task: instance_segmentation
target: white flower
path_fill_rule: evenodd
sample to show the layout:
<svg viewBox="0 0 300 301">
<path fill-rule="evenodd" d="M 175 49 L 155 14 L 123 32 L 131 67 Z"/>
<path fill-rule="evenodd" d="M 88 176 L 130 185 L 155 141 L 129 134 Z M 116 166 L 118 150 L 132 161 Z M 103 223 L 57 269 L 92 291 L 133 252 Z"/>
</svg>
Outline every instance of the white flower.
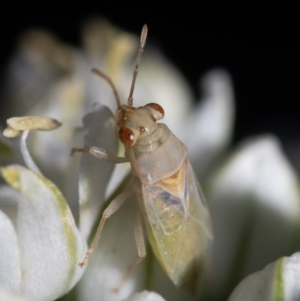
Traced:
<svg viewBox="0 0 300 301">
<path fill-rule="evenodd" d="M 24 296 L 31 300 L 53 300 L 69 291 L 81 277 L 83 270 L 78 267 L 78 262 L 86 250 L 86 244 L 77 230 L 73 217 L 64 198 L 56 186 L 47 179 L 19 165 L 11 165 L 1 168 L 1 175 L 10 186 L 0 185 L 0 285 L 13 292 Z"/>
<path fill-rule="evenodd" d="M 188 119 L 184 122 L 182 127 L 184 130 L 181 138 L 188 148 L 191 162 L 198 177 L 201 181 L 207 178 L 208 173 L 218 165 L 223 154 L 230 142 L 233 128 L 234 116 L 234 97 L 231 79 L 228 73 L 220 69 L 216 69 L 207 73 L 201 80 L 201 86 L 203 93 L 203 97 L 199 103 L 197 108 L 191 113 Z"/>
<path fill-rule="evenodd" d="M 13 162 L 25 163 L 31 170 L 12 164 L 2 170 L 20 174 L 21 184 L 30 191 L 38 191 L 29 195 L 41 201 L 41 191 L 47 191 L 55 214 L 47 217 L 56 221 L 51 227 L 44 221 L 38 221 L 39 231 L 34 227 L 26 233 L 44 232 L 43 227 L 56 229 L 62 221 L 68 220 L 77 243 L 76 264 L 83 259 L 85 244 L 81 242 L 80 235 L 90 241 L 104 208 L 128 183 L 126 176 L 130 169 L 128 164 L 115 165 L 97 159 L 88 154 L 68 156 L 72 147 L 93 146 L 103 147 L 118 155 L 123 155 L 124 149 L 118 145 L 114 115 L 116 104 L 110 88 L 103 80 L 89 72 L 92 67 L 99 68 L 113 79 L 124 104 L 128 96 L 138 38 L 113 27 L 106 22 L 96 20 L 88 24 L 83 31 L 83 50 L 77 50 L 58 41 L 52 36 L 43 32 L 32 32 L 23 39 L 21 46 L 11 65 L 7 97 L 10 108 L 2 109 L 1 114 L 10 114 L 4 118 L 21 115 L 47 115 L 63 121 L 63 126 L 52 132 L 30 134 L 28 140 L 25 132 L 20 140 L 9 141 L 0 136 L 0 161 L 2 165 Z M 234 117 L 234 100 L 230 76 L 224 70 L 214 70 L 205 75 L 202 81 L 203 99 L 195 108 L 192 104 L 193 97 L 188 86 L 179 74 L 162 55 L 145 47 L 134 94 L 134 105 L 138 106 L 155 101 L 164 107 L 165 113 L 164 123 L 185 143 L 189 150 L 189 157 L 202 185 L 210 207 L 215 233 L 210 280 L 202 286 L 207 290 L 201 300 L 214 299 L 225 300 L 242 278 L 281 257 L 295 253 L 298 237 L 293 244 L 300 214 L 299 206 L 298 179 L 282 152 L 276 138 L 269 136 L 253 138 L 245 142 L 220 168 L 220 164 L 231 137 Z M 161 298 L 147 292 L 134 294 L 145 289 L 157 292 L 167 300 L 198 300 L 199 296 L 191 296 L 176 289 L 149 250 L 144 262 L 135 269 L 118 294 L 111 290 L 119 285 L 129 265 L 138 258 L 133 232 L 133 222 L 136 199 L 132 196 L 106 223 L 97 248 L 91 256 L 83 277 L 76 288 L 76 300 L 110 300 L 141 300 Z M 18 250 L 12 238 L 22 240 L 14 224 L 16 218 L 30 219 L 27 213 L 18 209 L 13 217 L 0 206 L 4 225 L 10 225 L 4 233 L 6 247 L 0 250 L 6 257 L 13 256 Z M 48 282 L 50 287 L 40 286 L 34 293 L 42 293 L 49 298 L 55 298 L 68 291 L 80 277 L 82 272 L 76 265 L 74 277 L 68 285 L 62 286 L 66 273 Z M 0 204 L 15 204 L 16 208 L 32 205 L 29 196 L 18 193 L 6 186 L 0 186 Z M 43 243 L 36 248 L 40 252 L 50 241 L 59 241 L 64 248 L 65 257 L 56 255 L 57 260 L 68 257 L 68 244 L 62 231 L 54 231 L 47 234 L 41 234 Z M 67 209 L 67 219 L 56 210 L 57 196 L 49 187 L 53 187 L 58 186 L 72 208 L 73 217 Z M 15 293 L 34 299 L 31 279 L 27 290 L 18 289 L 17 276 L 12 277 L 7 287 Z M 285 293 L 297 295 L 297 289 L 288 276 L 285 281 Z M 43 255 L 32 265 L 48 267 L 49 259 Z M 36 272 L 43 285 L 46 278 L 45 268 Z M 232 296 L 247 289 L 247 284 L 239 286 Z M 66 260 L 59 268 L 67 270 L 68 265 Z M 17 114 L 8 113 L 11 108 L 20 110 Z M 79 234 L 72 217 L 79 223 Z M 12 265 L 13 259 L 3 262 Z M 54 287 L 57 295 L 50 295 Z M 52 281 L 60 280 L 60 286 Z M 29 200 L 24 203 L 20 202 L 24 198 Z M 17 147 L 21 142 L 21 152 Z M 44 175 L 37 175 L 32 170 Z"/>
<path fill-rule="evenodd" d="M 69 159 L 69 152 L 72 146 L 93 145 L 104 147 L 116 153 L 116 137 L 113 133 L 115 129 L 112 114 L 102 106 L 95 107 L 93 113 L 84 117 L 84 130 L 77 130 L 72 137 L 73 125 L 80 125 L 79 120 L 90 108 L 91 103 L 99 101 L 110 106 L 113 111 L 117 108 L 108 84 L 89 72 L 91 67 L 96 67 L 101 62 L 100 68 L 111 76 L 123 99 L 126 99 L 131 80 L 133 63 L 130 58 L 136 53 L 137 38 L 109 26 L 107 32 L 101 32 L 102 28 L 93 22 L 85 30 L 85 52 L 80 52 L 65 46 L 54 38 L 41 32 L 31 33 L 23 40 L 21 50 L 12 66 L 23 72 L 12 72 L 9 87 L 16 87 L 7 94 L 11 104 L 15 99 L 22 104 L 33 94 L 31 106 L 17 106 L 20 111 L 29 115 L 49 115 L 63 121 L 63 126 L 58 130 L 48 133 L 31 134 L 28 143 L 35 160 L 24 160 L 32 169 L 36 160 L 37 169 L 44 173 L 61 188 L 63 193 L 70 202 L 76 220 L 80 210 L 80 228 L 83 235 L 87 238 L 95 221 L 99 216 L 99 211 L 107 197 L 111 195 L 129 169 L 122 167 L 117 167 L 107 189 L 105 189 L 113 168 L 112 164 L 98 160 L 87 154 L 83 155 L 79 171 L 79 195 L 76 194 L 76 174 L 78 174 L 78 155 Z M 206 131 L 200 131 L 191 124 L 186 124 L 192 109 L 192 93 L 178 72 L 157 52 L 145 53 L 139 73 L 133 104 L 137 106 L 156 101 L 164 107 L 166 114 L 164 121 L 183 141 L 190 130 L 196 131 L 190 149 L 192 158 L 196 161 L 207 153 L 211 153 L 210 162 L 215 160 L 228 142 L 232 125 L 233 103 L 230 82 L 227 75 L 219 71 L 208 75 L 204 85 L 206 99 L 203 105 L 194 110 L 193 120 L 201 119 L 209 121 L 216 129 L 207 140 Z M 118 296 L 110 290 L 118 285 L 128 266 L 137 259 L 136 247 L 133 236 L 132 216 L 135 199 L 129 201 L 106 224 L 98 248 L 92 255 L 84 277 L 77 290 L 79 299 L 90 300 L 96 294 L 100 299 L 111 300 L 119 300 L 145 287 L 145 281 L 150 279 L 151 286 L 173 300 L 191 297 L 174 289 L 173 285 L 164 273 L 154 264 L 153 272 L 145 271 L 150 256 L 133 272 L 131 277 L 124 285 Z M 44 89 L 36 93 L 36 88 L 27 84 L 33 75 L 37 85 L 44 85 Z M 52 61 L 61 62 L 67 50 L 72 59 L 65 66 L 59 63 L 51 64 Z M 98 41 L 103 41 L 103 37 L 109 37 L 105 42 L 108 47 L 105 51 L 98 51 L 99 47 Z M 52 54 L 40 44 L 41 40 L 46 41 L 55 50 Z M 202 149 L 207 148 L 199 158 L 196 149 L 200 146 L 198 141 L 206 141 L 202 145 Z M 83 134 L 88 133 L 83 143 Z M 26 146 L 26 137 L 22 140 Z M 78 198 L 80 205 L 75 205 Z M 16 77 L 20 73 L 25 76 Z M 223 134 L 217 128 L 222 128 Z M 23 95 L 20 91 L 27 91 Z M 225 97 L 224 91 L 228 92 Z"/>
<path fill-rule="evenodd" d="M 12 293 L 7 290 L 0 287 L 0 301 L 30 301 L 30 300 L 21 296 L 15 295 L 17 294 Z"/>
<path fill-rule="evenodd" d="M 144 292 L 134 294 L 132 295 L 128 298 L 122 301 L 166 301 L 161 296 L 153 292 L 143 291 Z"/>
<path fill-rule="evenodd" d="M 20 148 L 25 162 L 31 170 L 19 165 L 10 165 L 1 168 L 1 176 L 9 185 L 0 185 L 0 280 L 1 286 L 14 293 L 32 300 L 53 300 L 67 293 L 81 277 L 83 270 L 78 267 L 78 262 L 86 252 L 86 244 L 76 227 L 74 219 L 65 199 L 57 187 L 50 181 L 42 176 L 38 168 L 32 159 L 26 145 L 26 141 L 29 131 L 36 130 L 52 130 L 61 124 L 53 119 L 47 117 L 33 116 L 11 118 L 7 120 L 8 128 L 2 133 L 10 138 L 23 133 L 20 142 Z"/>
<path fill-rule="evenodd" d="M 265 267 L 263 270 L 254 273 L 246 277 L 235 289 L 230 296 L 229 301 L 238 301 L 242 300 L 247 301 L 271 301 L 275 300 L 290 301 L 295 301 L 300 300 L 300 288 L 299 284 L 300 272 L 300 253 L 298 252 L 289 257 L 283 257 Z"/>
<path fill-rule="evenodd" d="M 215 278 L 211 293 L 215 297 L 224 298 L 242 278 L 251 273 L 262 268 L 271 261 L 286 254 L 290 254 L 297 249 L 295 240 L 300 216 L 300 198 L 298 184 L 298 178 L 282 152 L 278 141 L 272 136 L 263 136 L 246 140 L 227 161 L 225 165 L 220 169 L 210 183 L 209 190 L 207 196 L 210 202 L 211 211 L 214 227 L 215 239 L 213 260 L 214 264 Z"/>
</svg>

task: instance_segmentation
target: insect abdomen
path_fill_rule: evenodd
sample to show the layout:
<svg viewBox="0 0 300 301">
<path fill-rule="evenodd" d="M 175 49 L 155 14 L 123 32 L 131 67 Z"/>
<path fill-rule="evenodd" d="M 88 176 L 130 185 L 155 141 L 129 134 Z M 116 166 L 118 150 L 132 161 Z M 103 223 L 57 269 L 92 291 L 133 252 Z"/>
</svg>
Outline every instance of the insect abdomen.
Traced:
<svg viewBox="0 0 300 301">
<path fill-rule="evenodd" d="M 170 177 L 157 182 L 151 185 L 145 185 L 140 182 L 140 193 L 136 193 L 143 209 L 149 241 L 156 256 L 164 269 L 176 286 L 185 288 L 185 290 L 192 291 L 195 287 L 201 263 L 201 258 L 206 252 L 205 248 L 206 244 L 206 236 L 201 226 L 197 221 L 200 217 L 198 213 L 198 208 L 199 199 L 197 188 L 186 185 L 187 181 L 187 177 L 191 174 L 189 162 L 185 159 L 180 168 L 175 174 Z"/>
</svg>

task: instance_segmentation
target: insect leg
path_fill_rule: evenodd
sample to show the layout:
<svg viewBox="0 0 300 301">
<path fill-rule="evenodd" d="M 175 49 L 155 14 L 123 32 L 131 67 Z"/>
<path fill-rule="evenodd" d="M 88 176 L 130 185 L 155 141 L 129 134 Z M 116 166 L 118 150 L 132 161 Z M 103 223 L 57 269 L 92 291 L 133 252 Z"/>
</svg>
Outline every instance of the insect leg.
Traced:
<svg viewBox="0 0 300 301">
<path fill-rule="evenodd" d="M 129 161 L 124 157 L 119 157 L 115 155 L 109 151 L 103 148 L 97 147 L 85 147 L 83 148 L 72 148 L 71 153 L 71 155 L 74 155 L 75 152 L 88 152 L 93 155 L 97 158 L 103 160 L 113 163 L 124 163 Z"/>
<path fill-rule="evenodd" d="M 137 210 L 136 215 L 134 227 L 134 234 L 137 247 L 138 253 L 139 258 L 132 264 L 129 266 L 126 272 L 121 281 L 120 285 L 116 288 L 113 290 L 117 293 L 118 293 L 125 283 L 136 266 L 143 261 L 146 256 L 146 250 L 144 238 L 143 229 L 141 219 L 141 215 L 139 211 L 140 210 Z"/>
<path fill-rule="evenodd" d="M 135 223 L 134 228 L 134 234 L 137 247 L 138 255 L 139 257 L 136 262 L 129 267 L 128 272 L 129 273 L 141 262 L 143 261 L 146 255 L 146 250 L 144 238 L 143 229 L 141 219 L 141 214 L 139 210 L 137 210 L 136 215 Z"/>
<path fill-rule="evenodd" d="M 108 207 L 104 210 L 102 217 L 97 230 L 96 234 L 90 247 L 86 253 L 84 258 L 82 262 L 78 265 L 82 267 L 86 265 L 89 257 L 96 248 L 98 244 L 105 222 L 112 214 L 116 212 L 128 197 L 132 192 L 132 190 L 128 189 L 119 194 L 114 200 L 112 200 Z"/>
</svg>

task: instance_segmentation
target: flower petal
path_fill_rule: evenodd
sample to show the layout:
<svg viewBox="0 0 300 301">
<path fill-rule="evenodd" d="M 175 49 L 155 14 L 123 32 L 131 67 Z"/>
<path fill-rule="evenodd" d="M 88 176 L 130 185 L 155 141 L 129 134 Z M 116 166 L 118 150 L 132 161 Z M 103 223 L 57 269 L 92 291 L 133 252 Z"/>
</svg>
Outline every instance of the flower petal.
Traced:
<svg viewBox="0 0 300 301">
<path fill-rule="evenodd" d="M 26 299 L 22 296 L 17 295 L 8 291 L 7 290 L 0 287 L 0 301 L 28 301 L 30 300 L 26 298 Z"/>
<path fill-rule="evenodd" d="M 158 294 L 154 292 L 144 291 L 140 293 L 136 293 L 132 295 L 128 298 L 123 300 L 124 301 L 165 301 L 165 299 L 163 298 Z"/>
<path fill-rule="evenodd" d="M 133 104 L 137 107 L 146 105 L 148 103 L 158 103 L 164 108 L 165 114 L 164 119 L 161 121 L 166 124 L 176 136 L 178 136 L 182 140 L 186 134 L 182 129 L 186 121 L 190 118 L 190 114 L 192 110 L 192 105 L 195 100 L 191 88 L 183 76 L 158 50 L 152 51 L 149 49 L 145 51 L 145 55 L 142 59 L 136 86 Z M 130 73 L 132 73 L 133 65 L 128 72 L 128 78 L 131 79 Z M 124 90 L 127 89 L 123 83 Z"/>
<path fill-rule="evenodd" d="M 210 204 L 215 235 L 214 256 L 215 281 L 212 294 L 220 294 L 234 285 L 246 275 L 261 268 L 269 262 L 291 252 L 295 251 L 295 243 L 294 239 L 297 235 L 298 223 L 300 216 L 300 199 L 298 185 L 298 180 L 292 168 L 282 152 L 276 139 L 270 135 L 254 139 L 250 139 L 242 145 L 238 151 L 229 159 L 227 164 L 223 167 L 212 181 L 207 196 Z"/>
<path fill-rule="evenodd" d="M 1 286 L 11 290 L 16 293 L 20 292 L 22 273 L 20 263 L 20 254 L 17 235 L 14 223 L 13 224 L 12 218 L 16 217 L 17 206 L 16 202 L 18 198 L 17 192 L 11 188 L 6 186 L 1 186 L 0 189 L 0 256 L 0 282 Z"/>
<path fill-rule="evenodd" d="M 85 237 L 89 235 L 92 227 L 103 203 L 107 185 L 113 171 L 115 164 L 110 163 L 96 158 L 89 153 L 83 153 L 80 165 L 79 178 L 80 215 L 80 228 Z M 83 120 L 84 127 L 87 132 L 84 139 L 84 146 L 96 146 L 104 148 L 113 153 L 116 153 L 118 144 L 117 131 L 115 119 L 108 107 L 99 104 L 95 104 L 93 112 L 86 115 Z"/>
<path fill-rule="evenodd" d="M 42 173 L 45 175 L 58 186 L 65 196 L 69 187 L 66 185 L 70 183 L 66 178 L 66 169 L 73 164 L 74 160 L 70 155 L 72 138 L 75 126 L 80 126 L 83 111 L 83 99 L 84 101 L 82 82 L 75 76 L 70 76 L 57 81 L 51 88 L 46 96 L 45 100 L 41 106 L 36 106 L 30 110 L 29 114 L 34 115 L 43 115 L 56 116 L 59 120 L 63 120 L 63 126 L 53 131 L 42 132 L 38 131 L 31 133 L 28 139 L 28 148 L 33 158 L 38 165 Z"/>
<path fill-rule="evenodd" d="M 189 151 L 189 155 L 193 168 L 200 180 L 204 177 L 211 168 L 215 167 L 221 154 L 229 144 L 233 129 L 234 115 L 234 98 L 232 84 L 230 76 L 226 71 L 217 69 L 209 72 L 205 75 L 201 82 L 203 93 L 203 98 L 196 109 L 183 126 L 185 133 L 183 141 L 186 145 Z"/>
<path fill-rule="evenodd" d="M 145 262 L 143 262 L 133 270 L 129 277 L 122 287 L 118 294 L 112 290 L 116 288 L 122 283 L 122 278 L 125 274 L 129 266 L 135 262 L 138 258 L 137 249 L 133 233 L 136 207 L 137 202 L 133 197 L 129 197 L 118 211 L 113 214 L 105 223 L 99 244 L 90 257 L 87 268 L 81 280 L 78 285 L 78 300 L 93 300 L 95 295 L 100 300 L 118 301 L 123 299 L 135 292 L 143 289 L 145 278 Z"/>
<path fill-rule="evenodd" d="M 254 273 L 243 279 L 230 295 L 229 301 L 243 300 L 247 301 L 266 300 L 266 301 L 271 300 L 294 301 L 300 299 L 300 288 L 299 284 L 300 272 L 300 253 L 298 252 L 289 257 L 283 257 L 265 267 L 263 270 Z"/>
<path fill-rule="evenodd" d="M 4 101 L 3 104 L 5 109 L 0 111 L 0 117 L 15 116 L 21 116 L 28 113 L 34 107 L 43 107 L 45 103 L 49 100 L 48 96 L 49 92 L 60 78 L 69 73 L 73 66 L 73 58 L 74 52 L 67 46 L 59 42 L 57 38 L 45 31 L 38 29 L 25 32 L 19 40 L 18 47 L 8 65 L 7 72 L 5 77 L 6 81 L 5 90 L 2 96 Z"/>
<path fill-rule="evenodd" d="M 18 207 L 15 224 L 18 241 L 20 256 L 19 262 L 22 273 L 21 285 L 19 293 L 33 300 L 53 300 L 66 293 L 79 279 L 84 271 L 78 265 L 79 260 L 81 259 L 86 250 L 86 245 L 76 228 L 72 215 L 65 200 L 56 186 L 47 179 L 23 167 L 16 165 L 12 165 L 1 169 L 2 176 L 11 186 L 19 192 Z"/>
</svg>

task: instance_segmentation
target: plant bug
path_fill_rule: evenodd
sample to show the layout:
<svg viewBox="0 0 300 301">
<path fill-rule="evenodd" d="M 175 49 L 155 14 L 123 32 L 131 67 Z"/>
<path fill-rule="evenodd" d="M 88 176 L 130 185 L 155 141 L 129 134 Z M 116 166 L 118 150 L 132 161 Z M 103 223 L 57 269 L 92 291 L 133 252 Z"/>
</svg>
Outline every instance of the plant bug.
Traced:
<svg viewBox="0 0 300 301">
<path fill-rule="evenodd" d="M 136 60 L 130 92 L 126 105 L 121 105 L 117 91 L 110 78 L 97 69 L 91 70 L 107 81 L 113 90 L 117 104 L 116 118 L 119 129 L 119 137 L 125 148 L 125 157 L 118 157 L 104 149 L 96 147 L 73 148 L 72 152 L 88 152 L 100 159 L 115 163 L 130 162 L 131 166 L 133 182 L 133 189 L 124 191 L 111 202 L 104 212 L 93 241 L 83 260 L 79 265 L 82 267 L 87 264 L 89 256 L 97 246 L 105 221 L 115 212 L 116 212 L 133 191 L 139 201 L 135 225 L 135 237 L 139 258 L 134 264 L 130 266 L 123 280 L 127 278 L 131 270 L 145 258 L 146 252 L 140 215 L 143 215 L 149 241 L 156 256 L 165 271 L 175 285 L 189 291 L 195 291 L 199 271 L 205 264 L 209 242 L 212 238 L 210 215 L 199 185 L 187 156 L 187 148 L 168 128 L 165 124 L 155 122 L 164 118 L 164 110 L 158 103 L 150 103 L 138 108 L 133 107 L 133 93 L 140 60 L 143 52 L 147 34 L 147 25 L 144 25 L 142 30 L 139 49 Z"/>
</svg>

